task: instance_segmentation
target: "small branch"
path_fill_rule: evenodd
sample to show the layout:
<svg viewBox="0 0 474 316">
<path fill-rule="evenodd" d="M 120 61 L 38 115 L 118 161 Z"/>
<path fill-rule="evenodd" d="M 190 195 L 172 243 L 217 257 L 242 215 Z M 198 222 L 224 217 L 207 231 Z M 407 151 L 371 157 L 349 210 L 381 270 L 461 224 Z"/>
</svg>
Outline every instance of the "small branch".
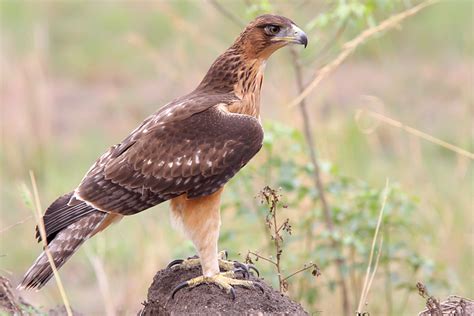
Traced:
<svg viewBox="0 0 474 316">
<path fill-rule="evenodd" d="M 264 260 L 276 266 L 277 264 L 277 263 L 270 259 L 262 256 L 254 252 L 250 251 L 248 251 L 248 254 L 251 254 L 255 256 L 260 259 Z"/>
<path fill-rule="evenodd" d="M 424 284 L 420 282 L 417 282 L 416 286 L 418 290 L 418 294 L 424 298 L 426 299 L 426 304 L 427 310 L 430 314 L 431 315 L 436 316 L 440 316 L 444 315 L 443 311 L 440 304 L 439 300 L 433 296 L 429 294 L 428 290 Z"/>
<path fill-rule="evenodd" d="M 308 96 L 321 82 L 324 79 L 331 73 L 354 52 L 357 47 L 381 32 L 398 26 L 400 22 L 407 18 L 416 14 L 423 9 L 439 1 L 440 0 L 427 0 L 414 7 L 392 16 L 382 22 L 376 26 L 367 29 L 360 33 L 357 37 L 343 45 L 343 49 L 337 57 L 331 62 L 319 70 L 317 74 L 310 84 L 306 86 L 304 90 L 289 104 L 289 107 L 294 107 L 300 104 L 302 100 Z"/>
<path fill-rule="evenodd" d="M 282 251 L 281 244 L 282 239 L 281 238 L 278 230 L 277 229 L 277 210 L 276 206 L 273 202 L 275 200 L 272 200 L 272 211 L 273 210 L 272 214 L 273 220 L 274 236 L 274 240 L 276 251 L 276 263 L 277 273 L 279 281 L 279 288 L 281 293 L 284 288 L 282 280 L 281 267 L 281 265 L 280 267 L 281 259 L 281 255 Z"/>
<path fill-rule="evenodd" d="M 262 203 L 266 203 L 268 210 L 265 221 L 266 226 L 269 232 L 274 245 L 276 261 L 270 259 L 262 256 L 254 252 L 250 251 L 247 252 L 246 262 L 252 263 L 249 255 L 251 254 L 261 259 L 271 263 L 275 266 L 277 273 L 280 292 L 285 293 L 288 289 L 288 284 L 287 280 L 293 276 L 308 269 L 313 268 L 313 275 L 316 276 L 320 275 L 319 269 L 316 264 L 310 263 L 309 266 L 305 266 L 301 269 L 286 277 L 282 276 L 281 257 L 283 250 L 283 233 L 285 232 L 291 236 L 292 229 L 288 218 L 282 224 L 278 225 L 278 221 L 277 214 L 281 196 L 279 195 L 278 191 L 273 189 L 266 185 L 260 192 L 259 195 Z"/>
<path fill-rule="evenodd" d="M 266 186 L 261 190 L 260 195 L 262 203 L 266 202 L 269 208 L 269 212 L 266 219 L 267 226 L 271 233 L 275 248 L 276 253 L 275 255 L 276 259 L 275 266 L 276 267 L 279 284 L 279 289 L 281 293 L 287 290 L 287 283 L 283 282 L 282 278 L 281 265 L 281 255 L 283 251 L 282 244 L 283 240 L 283 236 L 279 233 L 277 217 L 278 205 L 280 197 L 277 191 L 273 189 L 268 186 Z"/>
<path fill-rule="evenodd" d="M 284 282 L 288 280 L 292 277 L 300 273 L 310 269 L 313 268 L 314 268 L 316 272 L 315 271 L 315 276 L 319 276 L 320 274 L 319 267 L 315 264 L 311 263 L 311 264 L 300 269 L 289 275 L 281 280 Z"/>
<path fill-rule="evenodd" d="M 287 218 L 279 227 L 276 231 L 276 233 L 279 233 L 282 229 L 286 229 L 291 235 L 291 228 L 288 227 L 290 227 L 289 223 L 289 219 Z"/>
</svg>

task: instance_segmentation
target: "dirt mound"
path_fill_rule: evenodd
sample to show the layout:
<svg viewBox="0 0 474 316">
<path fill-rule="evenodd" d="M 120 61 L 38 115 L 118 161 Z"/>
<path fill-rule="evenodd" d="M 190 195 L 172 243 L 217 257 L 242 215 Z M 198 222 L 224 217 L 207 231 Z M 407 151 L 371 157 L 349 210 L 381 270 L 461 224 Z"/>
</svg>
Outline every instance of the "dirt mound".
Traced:
<svg viewBox="0 0 474 316">
<path fill-rule="evenodd" d="M 6 277 L 0 276 L 0 315 L 38 315 L 59 316 L 63 316 L 67 315 L 66 308 L 63 306 L 59 306 L 53 309 L 49 309 L 46 313 L 40 308 L 36 308 L 25 301 L 22 297 L 18 295 L 17 291 L 12 288 L 11 283 Z M 73 316 L 80 316 L 83 315 L 73 310 L 72 310 Z"/>
<path fill-rule="evenodd" d="M 203 285 L 190 289 L 182 289 L 176 294 L 174 299 L 171 299 L 171 293 L 175 286 L 184 281 L 202 274 L 200 267 L 187 270 L 181 269 L 167 269 L 159 271 L 155 276 L 151 285 L 148 291 L 147 301 L 143 303 L 144 307 L 139 313 L 139 315 L 240 315 L 308 315 L 299 304 L 292 301 L 287 297 L 278 292 L 273 289 L 262 280 L 251 275 L 250 280 L 259 282 L 265 291 L 264 295 L 259 289 L 248 289 L 240 287 L 235 287 L 236 300 L 232 300 L 231 295 L 226 293 L 215 285 Z"/>
</svg>

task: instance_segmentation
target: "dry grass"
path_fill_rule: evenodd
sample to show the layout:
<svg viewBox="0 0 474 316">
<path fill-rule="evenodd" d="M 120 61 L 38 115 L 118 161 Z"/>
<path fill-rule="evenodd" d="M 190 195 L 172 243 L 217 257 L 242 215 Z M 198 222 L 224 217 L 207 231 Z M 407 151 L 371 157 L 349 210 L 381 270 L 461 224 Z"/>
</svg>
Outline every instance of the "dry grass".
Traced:
<svg viewBox="0 0 474 316">
<path fill-rule="evenodd" d="M 48 248 L 46 233 L 44 224 L 42 216 L 42 209 L 39 196 L 35 178 L 34 173 L 30 170 L 30 178 L 33 191 L 34 203 L 34 209 L 36 220 L 40 233 L 43 245 L 44 251 L 46 254 L 49 262 L 53 271 L 53 274 L 65 308 L 68 316 L 73 316 L 72 311 L 70 305 L 69 300 L 67 296 L 62 282 L 52 256 Z"/>
<path fill-rule="evenodd" d="M 380 238 L 377 249 L 378 249 L 378 253 L 373 268 L 372 267 L 373 262 L 373 258 L 380 228 L 382 223 L 383 215 L 387 199 L 389 192 L 389 181 L 387 178 L 384 190 L 382 203 L 376 227 L 374 234 L 367 268 L 364 281 L 362 290 L 357 309 L 358 314 L 363 314 L 363 306 L 366 306 L 368 304 L 367 300 L 370 289 L 377 270 L 378 265 L 380 257 L 382 251 L 383 241 L 383 236 Z"/>
<path fill-rule="evenodd" d="M 373 111 L 367 110 L 358 110 L 355 115 L 356 121 L 359 121 L 364 113 L 366 113 L 370 116 L 380 121 L 392 126 L 402 129 L 408 133 L 440 146 L 472 160 L 474 159 L 474 153 L 472 153 L 459 147 L 442 140 L 431 135 L 414 128 L 406 125 L 401 122 L 394 119 Z"/>
</svg>

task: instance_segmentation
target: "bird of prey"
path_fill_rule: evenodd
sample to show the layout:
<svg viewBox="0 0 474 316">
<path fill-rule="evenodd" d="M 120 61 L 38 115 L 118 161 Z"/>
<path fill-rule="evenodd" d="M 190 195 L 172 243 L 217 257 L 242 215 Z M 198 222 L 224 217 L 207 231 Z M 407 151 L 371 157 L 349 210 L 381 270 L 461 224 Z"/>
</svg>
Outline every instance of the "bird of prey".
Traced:
<svg viewBox="0 0 474 316">
<path fill-rule="evenodd" d="M 170 102 L 149 117 L 119 144 L 113 146 L 96 161 L 79 184 L 73 191 L 58 198 L 48 207 L 43 217 L 48 249 L 57 268 L 61 267 L 84 242 L 124 216 L 138 213 L 166 201 L 170 201 L 172 219 L 193 243 L 198 253 L 198 258 L 178 261 L 178 266 L 201 265 L 203 275 L 183 283 L 176 288 L 173 295 L 181 288 L 205 283 L 217 285 L 234 296 L 233 285 L 251 287 L 256 285 L 247 280 L 237 279 L 237 271 L 249 274 L 244 265 L 225 260 L 218 252 L 218 240 L 220 225 L 220 199 L 225 185 L 262 147 L 263 131 L 260 121 L 260 97 L 266 60 L 277 50 L 291 43 L 307 45 L 307 35 L 288 18 L 275 15 L 261 15 L 250 23 L 237 38 L 230 48 L 217 58 L 195 90 Z M 52 270 L 44 250 L 24 276 L 19 288 L 41 288 L 52 276 Z M 36 237 L 40 242 L 41 236 L 36 226 Z"/>
</svg>

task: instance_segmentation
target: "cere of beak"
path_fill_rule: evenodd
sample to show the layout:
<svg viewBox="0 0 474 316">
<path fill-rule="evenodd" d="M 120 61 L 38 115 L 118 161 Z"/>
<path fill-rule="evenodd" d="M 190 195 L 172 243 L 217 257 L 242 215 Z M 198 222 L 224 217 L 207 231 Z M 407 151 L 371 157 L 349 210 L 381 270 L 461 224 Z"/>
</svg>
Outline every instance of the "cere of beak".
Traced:
<svg viewBox="0 0 474 316">
<path fill-rule="evenodd" d="M 303 30 L 302 30 L 297 26 L 293 24 L 292 26 L 292 30 L 293 34 L 292 35 L 296 42 L 296 43 L 304 45 L 305 49 L 306 48 L 308 43 L 308 39 L 307 36 Z"/>
</svg>

